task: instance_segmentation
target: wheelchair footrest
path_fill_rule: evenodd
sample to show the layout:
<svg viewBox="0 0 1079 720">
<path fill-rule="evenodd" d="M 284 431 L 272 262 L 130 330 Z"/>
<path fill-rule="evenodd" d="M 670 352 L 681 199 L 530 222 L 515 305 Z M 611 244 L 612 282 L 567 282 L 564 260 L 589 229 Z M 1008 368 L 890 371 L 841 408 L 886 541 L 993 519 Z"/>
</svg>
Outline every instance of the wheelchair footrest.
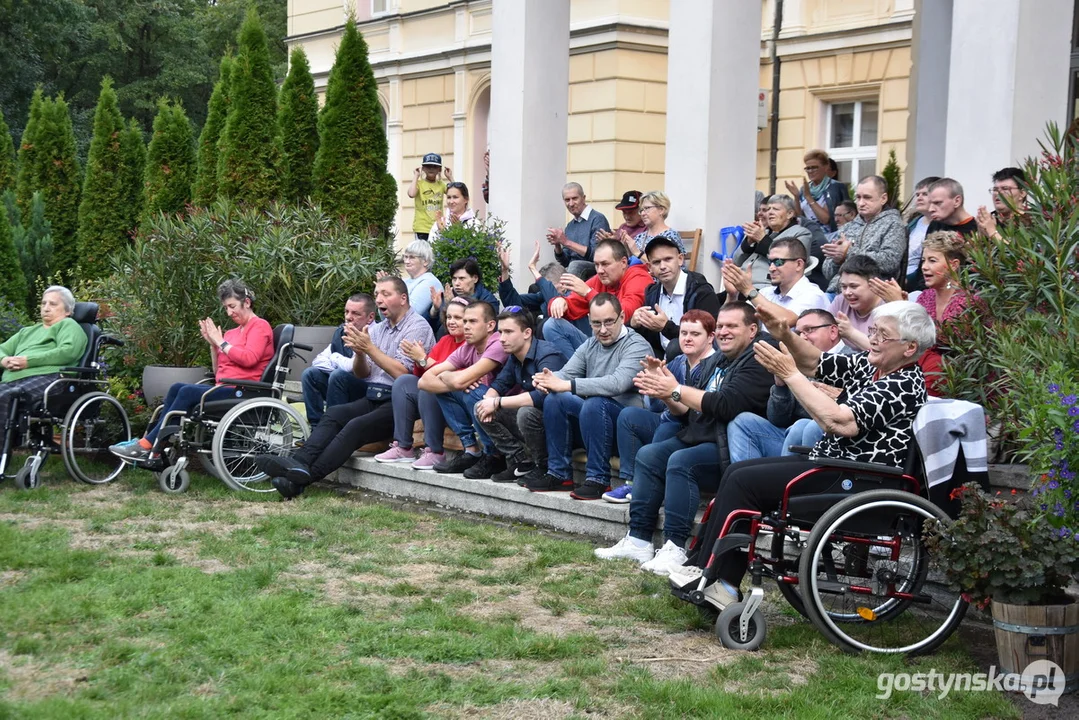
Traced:
<svg viewBox="0 0 1079 720">
<path fill-rule="evenodd" d="M 731 550 L 746 549 L 753 543 L 753 538 L 748 533 L 733 533 L 717 539 L 713 549 L 713 554 L 718 557 Z"/>
</svg>

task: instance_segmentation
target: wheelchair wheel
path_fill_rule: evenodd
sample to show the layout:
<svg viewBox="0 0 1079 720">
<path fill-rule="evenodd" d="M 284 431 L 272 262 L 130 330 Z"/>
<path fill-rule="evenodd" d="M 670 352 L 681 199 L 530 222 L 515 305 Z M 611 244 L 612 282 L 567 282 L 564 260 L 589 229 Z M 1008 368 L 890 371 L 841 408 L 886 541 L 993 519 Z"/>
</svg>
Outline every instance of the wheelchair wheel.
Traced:
<svg viewBox="0 0 1079 720">
<path fill-rule="evenodd" d="M 131 438 L 130 426 L 125 410 L 118 400 L 102 392 L 92 392 L 78 399 L 69 409 L 63 422 L 61 438 L 61 454 L 66 470 L 73 479 L 90 484 L 104 484 L 116 478 L 124 468 L 125 462 L 108 451 L 110 445 L 126 441 Z"/>
<path fill-rule="evenodd" d="M 212 457 L 218 476 L 232 489 L 259 492 L 275 492 L 268 477 L 255 466 L 254 457 L 263 454 L 286 455 L 292 453 L 307 439 L 309 432 L 308 425 L 299 412 L 283 401 L 264 398 L 252 398 L 238 404 L 226 413 L 215 430 L 212 443 Z"/>
<path fill-rule="evenodd" d="M 222 479 L 213 463 L 212 452 L 212 432 L 206 425 L 199 423 L 196 428 L 195 433 L 195 443 L 198 448 L 206 449 L 206 452 L 198 451 L 192 454 L 197 455 L 200 466 L 203 472 L 211 477 L 218 479 Z"/>
<path fill-rule="evenodd" d="M 27 457 L 23 467 L 18 470 L 15 476 L 14 481 L 16 487 L 22 490 L 32 490 L 40 487 L 40 469 L 44 462 L 44 457 L 40 454 L 35 453 Z"/>
<path fill-rule="evenodd" d="M 160 489 L 167 494 L 180 494 L 184 493 L 188 490 L 190 483 L 190 477 L 188 472 L 184 467 L 173 465 L 166 468 L 161 473 L 155 473 Z"/>
<path fill-rule="evenodd" d="M 922 539 L 922 527 L 927 518 L 951 522 L 944 512 L 920 496 L 895 490 L 875 490 L 857 494 L 837 503 L 816 522 L 803 553 L 799 570 L 799 588 L 809 618 L 827 639 L 847 651 L 913 655 L 931 652 L 947 640 L 960 623 L 968 606 L 959 593 L 948 587 L 940 560 L 931 554 Z"/>
<path fill-rule="evenodd" d="M 740 601 L 727 606 L 719 615 L 715 627 L 716 634 L 724 648 L 748 651 L 755 651 L 762 645 L 766 637 L 767 632 L 765 619 L 759 609 L 755 610 L 748 619 L 745 635 L 741 633 L 740 617 L 745 607 L 745 601 Z"/>
</svg>

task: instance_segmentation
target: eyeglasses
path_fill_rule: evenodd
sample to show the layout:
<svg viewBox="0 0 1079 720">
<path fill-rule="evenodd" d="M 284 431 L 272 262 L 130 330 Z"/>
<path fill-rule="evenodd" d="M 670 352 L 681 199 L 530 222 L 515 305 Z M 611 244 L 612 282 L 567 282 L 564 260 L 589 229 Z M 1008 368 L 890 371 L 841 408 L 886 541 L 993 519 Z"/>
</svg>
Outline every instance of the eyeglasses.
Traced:
<svg viewBox="0 0 1079 720">
<path fill-rule="evenodd" d="M 831 327 L 836 327 L 836 325 L 831 323 L 824 324 L 816 325 L 812 326 L 808 326 L 804 328 L 795 330 L 796 334 L 797 334 L 803 337 L 807 336 L 812 332 L 822 328 Z"/>
<path fill-rule="evenodd" d="M 806 166 L 803 168 L 805 172 L 813 172 L 818 171 L 822 169 L 822 166 Z"/>
<path fill-rule="evenodd" d="M 900 340 L 900 338 L 894 338 L 886 337 L 876 326 L 872 326 L 867 329 L 866 335 L 870 341 L 875 340 L 882 344 Z"/>
<path fill-rule="evenodd" d="M 797 260 L 796 258 L 775 258 L 768 260 L 769 266 L 773 265 L 778 268 L 781 267 L 788 262 L 791 262 Z"/>
<path fill-rule="evenodd" d="M 1019 188 L 1015 186 L 994 186 L 989 189 L 990 194 L 1010 194 L 1019 192 Z"/>
<path fill-rule="evenodd" d="M 465 183 L 459 181 L 455 181 L 447 184 L 447 189 L 458 189 L 462 190 L 466 189 Z"/>
<path fill-rule="evenodd" d="M 590 325 L 594 330 L 605 329 L 613 329 L 619 322 L 619 318 L 614 318 L 601 321 L 590 321 Z"/>
<path fill-rule="evenodd" d="M 657 208 L 657 206 L 651 205 L 642 205 L 638 208 L 639 212 L 643 212 L 649 210 L 653 210 Z"/>
</svg>

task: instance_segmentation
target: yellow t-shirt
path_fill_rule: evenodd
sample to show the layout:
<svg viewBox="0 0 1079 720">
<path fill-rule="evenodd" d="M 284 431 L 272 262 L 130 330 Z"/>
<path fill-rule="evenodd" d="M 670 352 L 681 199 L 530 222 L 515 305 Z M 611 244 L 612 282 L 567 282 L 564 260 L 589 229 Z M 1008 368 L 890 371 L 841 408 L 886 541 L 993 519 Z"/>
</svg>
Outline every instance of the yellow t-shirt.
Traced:
<svg viewBox="0 0 1079 720">
<path fill-rule="evenodd" d="M 429 182 L 422 176 L 417 182 L 417 193 L 415 199 L 415 212 L 413 226 L 413 231 L 419 233 L 429 233 L 436 220 L 438 215 L 442 208 L 443 200 L 447 187 L 447 183 L 441 179 L 434 182 Z"/>
</svg>

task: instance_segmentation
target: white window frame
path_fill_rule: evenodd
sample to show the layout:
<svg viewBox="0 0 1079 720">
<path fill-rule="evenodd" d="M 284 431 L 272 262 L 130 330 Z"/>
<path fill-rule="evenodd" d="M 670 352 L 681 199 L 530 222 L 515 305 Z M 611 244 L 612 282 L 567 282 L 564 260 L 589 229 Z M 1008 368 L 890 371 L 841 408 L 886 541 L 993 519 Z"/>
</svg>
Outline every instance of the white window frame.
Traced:
<svg viewBox="0 0 1079 720">
<path fill-rule="evenodd" d="M 851 184 L 856 183 L 866 173 L 860 172 L 859 167 L 861 161 L 871 160 L 874 164 L 875 172 L 879 173 L 877 166 L 879 152 L 881 123 L 882 117 L 879 98 L 845 99 L 829 99 L 825 104 L 825 134 L 823 143 L 830 158 L 838 162 L 851 162 Z M 836 104 L 854 104 L 854 122 L 852 134 L 852 142 L 861 143 L 861 123 L 863 103 L 877 103 L 877 144 L 870 146 L 854 145 L 850 147 L 838 148 L 832 148 L 830 144 L 832 140 L 832 109 Z"/>
<path fill-rule="evenodd" d="M 370 0 L 371 13 L 370 14 L 372 18 L 389 14 L 393 11 L 391 0 Z M 382 10 L 376 9 L 380 2 L 383 6 Z"/>
</svg>

